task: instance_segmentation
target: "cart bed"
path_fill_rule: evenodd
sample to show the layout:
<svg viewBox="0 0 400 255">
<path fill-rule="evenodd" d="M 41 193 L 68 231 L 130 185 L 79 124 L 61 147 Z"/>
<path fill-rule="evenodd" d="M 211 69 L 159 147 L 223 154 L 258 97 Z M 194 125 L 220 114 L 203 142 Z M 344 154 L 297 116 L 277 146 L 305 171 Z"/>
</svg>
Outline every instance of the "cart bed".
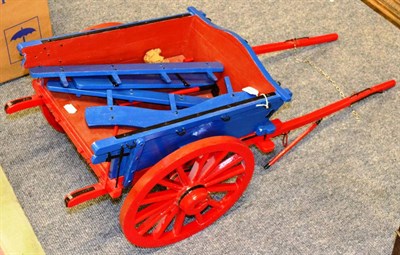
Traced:
<svg viewBox="0 0 400 255">
<path fill-rule="evenodd" d="M 189 13 L 153 20 L 120 25 L 101 29 L 19 44 L 19 50 L 25 57 L 24 67 L 30 68 L 34 77 L 45 78 L 35 80 L 34 87 L 38 95 L 43 95 L 50 111 L 82 155 L 100 178 L 114 179 L 119 176 L 124 176 L 124 187 L 131 183 L 135 171 L 149 167 L 165 156 L 180 147 L 201 138 L 217 135 L 228 135 L 236 137 L 243 137 L 259 130 L 259 134 L 270 133 L 275 130 L 267 118 L 285 102 L 290 100 L 292 94 L 287 90 L 281 88 L 270 76 L 249 45 L 236 34 L 215 26 L 200 12 L 193 8 L 189 8 Z M 200 62 L 208 62 L 215 68 L 224 67 L 207 74 L 217 85 L 220 96 L 213 98 L 211 91 L 201 91 L 192 95 L 210 99 L 204 103 L 184 109 L 175 117 L 171 117 L 169 106 L 144 103 L 131 107 L 133 112 L 138 107 L 150 108 L 149 115 L 155 108 L 169 114 L 162 114 L 159 123 L 138 125 L 138 120 L 133 121 L 135 127 L 126 127 L 126 122 L 120 123 L 115 117 L 115 128 L 112 121 L 107 127 L 97 123 L 95 118 L 85 117 L 85 111 L 103 114 L 95 116 L 107 116 L 111 100 L 116 105 L 128 103 L 127 101 L 89 96 L 60 93 L 54 91 L 65 91 L 72 88 L 69 83 L 86 88 L 98 78 L 98 70 L 112 70 L 104 73 L 116 81 L 122 79 L 119 72 L 111 73 L 117 67 L 145 70 L 149 69 L 143 64 L 143 57 L 147 51 L 154 48 L 160 48 L 164 57 L 182 55 L 195 61 L 189 65 L 201 66 Z M 92 72 L 90 77 L 65 78 L 69 75 L 81 75 L 85 72 L 85 66 Z M 257 90 L 260 96 L 249 95 L 241 90 L 249 86 Z M 265 107 L 254 107 L 265 102 L 265 98 L 260 95 L 268 95 L 270 107 L 266 112 Z M 63 107 L 70 104 L 77 110 L 74 114 L 68 113 Z M 121 147 L 125 147 L 124 153 L 130 157 L 119 158 Z M 50 78 L 56 72 L 60 79 Z M 134 157 L 141 158 L 137 162 L 132 163 Z M 145 144 L 143 149 L 137 149 L 141 143 Z M 127 169 L 125 173 L 119 173 L 120 169 Z M 168 82 L 168 77 L 163 76 L 164 82 Z M 146 113 L 139 116 L 146 119 Z M 127 119 L 122 115 L 119 120 Z M 186 133 L 190 135 L 181 136 Z"/>
</svg>

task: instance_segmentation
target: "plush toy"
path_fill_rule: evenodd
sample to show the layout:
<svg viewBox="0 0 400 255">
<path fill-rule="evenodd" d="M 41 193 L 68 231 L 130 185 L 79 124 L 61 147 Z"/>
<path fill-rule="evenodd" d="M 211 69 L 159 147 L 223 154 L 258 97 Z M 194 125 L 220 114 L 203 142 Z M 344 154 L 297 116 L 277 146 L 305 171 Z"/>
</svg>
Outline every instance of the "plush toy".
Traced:
<svg viewBox="0 0 400 255">
<path fill-rule="evenodd" d="M 166 58 L 165 59 L 162 55 L 161 57 L 161 49 L 159 48 L 155 48 L 157 49 L 152 49 L 146 52 L 145 56 L 144 57 L 144 62 L 147 63 L 159 63 L 186 62 L 190 62 L 193 60 L 191 59 L 186 59 L 185 56 L 181 55 L 174 56 Z"/>
<path fill-rule="evenodd" d="M 155 48 L 157 49 L 152 49 L 146 52 L 145 56 L 144 57 L 144 62 L 147 63 L 158 63 L 167 62 L 169 61 L 165 61 L 163 56 L 159 55 L 161 54 L 161 49 L 159 48 Z"/>
</svg>

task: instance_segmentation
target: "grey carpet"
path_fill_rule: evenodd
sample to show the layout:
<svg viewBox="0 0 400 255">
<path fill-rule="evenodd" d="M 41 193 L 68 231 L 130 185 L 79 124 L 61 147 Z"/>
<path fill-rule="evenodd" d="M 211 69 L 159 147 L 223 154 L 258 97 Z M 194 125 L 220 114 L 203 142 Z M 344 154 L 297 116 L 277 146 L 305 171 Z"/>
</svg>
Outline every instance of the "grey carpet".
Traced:
<svg viewBox="0 0 400 255">
<path fill-rule="evenodd" d="M 96 181 L 67 138 L 53 130 L 46 122 L 38 109 L 32 109 L 10 116 L 0 113 L 0 162 L 10 181 L 18 198 L 47 254 L 390 254 L 393 246 L 394 234 L 400 223 L 400 124 L 400 111 L 399 86 L 389 92 L 373 96 L 353 106 L 362 119 L 357 122 L 348 108 L 327 119 L 306 139 L 267 172 L 261 166 L 273 155 L 263 155 L 254 148 L 257 166 L 252 182 L 239 202 L 224 216 L 210 227 L 196 235 L 179 243 L 161 249 L 143 249 L 132 246 L 125 239 L 119 227 L 119 211 L 124 199 L 113 201 L 106 196 L 69 210 L 64 207 L 63 196 L 68 192 Z M 327 72 L 343 89 L 347 95 L 388 79 L 400 79 L 400 30 L 388 22 L 359 1 L 272 1 L 131 1 L 116 0 L 102 1 L 81 0 L 77 1 L 63 1 L 49 0 L 54 35 L 76 32 L 91 25 L 109 21 L 129 22 L 185 12 L 187 6 L 194 5 L 205 12 L 218 25 L 235 31 L 254 45 L 310 35 L 337 32 L 340 36 L 339 41 L 326 45 L 267 55 L 260 58 L 273 77 L 294 93 L 293 101 L 282 108 L 276 116 L 284 120 L 295 117 L 339 99 L 337 91 L 322 75 L 308 65 L 296 62 L 295 57 L 311 60 Z M 24 77 L 0 86 L 0 102 L 31 94 L 30 77 Z"/>
</svg>

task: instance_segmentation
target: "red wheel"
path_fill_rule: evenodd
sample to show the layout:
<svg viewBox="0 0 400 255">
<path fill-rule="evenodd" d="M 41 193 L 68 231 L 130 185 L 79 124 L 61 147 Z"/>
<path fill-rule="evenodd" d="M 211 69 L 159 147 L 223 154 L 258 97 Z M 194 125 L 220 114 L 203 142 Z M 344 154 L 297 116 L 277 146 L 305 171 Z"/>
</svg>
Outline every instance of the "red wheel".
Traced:
<svg viewBox="0 0 400 255">
<path fill-rule="evenodd" d="M 44 116 L 50 125 L 57 131 L 61 133 L 65 133 L 64 129 L 61 127 L 55 119 L 54 115 L 51 113 L 47 106 L 43 105 L 40 106 L 40 107 Z"/>
<path fill-rule="evenodd" d="M 146 172 L 134 186 L 128 195 L 121 209 L 120 221 L 124 234 L 131 243 L 141 247 L 157 247 L 171 244 L 186 238 L 196 233 L 210 225 L 225 213 L 242 195 L 251 179 L 254 168 L 254 158 L 252 152 L 246 145 L 236 138 L 224 136 L 203 139 L 184 146 L 164 158 Z"/>
</svg>

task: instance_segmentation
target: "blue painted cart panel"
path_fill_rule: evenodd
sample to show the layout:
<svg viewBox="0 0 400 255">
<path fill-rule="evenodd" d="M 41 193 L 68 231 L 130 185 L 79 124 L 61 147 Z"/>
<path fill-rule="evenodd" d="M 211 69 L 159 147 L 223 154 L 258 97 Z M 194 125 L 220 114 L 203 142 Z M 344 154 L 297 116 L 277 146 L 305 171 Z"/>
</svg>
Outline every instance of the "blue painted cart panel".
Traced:
<svg viewBox="0 0 400 255">
<path fill-rule="evenodd" d="M 118 160 L 121 148 L 124 148 L 124 153 L 131 155 L 135 155 L 135 157 L 124 157 L 120 167 L 124 172 L 120 174 L 124 176 L 124 186 L 129 185 L 132 180 L 135 171 L 149 167 L 157 162 L 162 158 L 180 147 L 191 142 L 207 137 L 218 135 L 226 135 L 240 138 L 241 137 L 251 133 L 256 132 L 260 135 L 271 133 L 275 130 L 274 125 L 267 118 L 283 104 L 283 100 L 279 96 L 268 96 L 269 108 L 255 106 L 266 102 L 264 97 L 254 97 L 240 102 L 236 104 L 229 105 L 204 112 L 200 112 L 192 116 L 153 126 L 126 134 L 97 141 L 92 146 L 93 153 L 92 163 L 99 163 L 112 159 L 116 167 L 115 160 Z M 115 178 L 118 169 L 113 168 L 110 172 L 110 177 Z"/>
</svg>

